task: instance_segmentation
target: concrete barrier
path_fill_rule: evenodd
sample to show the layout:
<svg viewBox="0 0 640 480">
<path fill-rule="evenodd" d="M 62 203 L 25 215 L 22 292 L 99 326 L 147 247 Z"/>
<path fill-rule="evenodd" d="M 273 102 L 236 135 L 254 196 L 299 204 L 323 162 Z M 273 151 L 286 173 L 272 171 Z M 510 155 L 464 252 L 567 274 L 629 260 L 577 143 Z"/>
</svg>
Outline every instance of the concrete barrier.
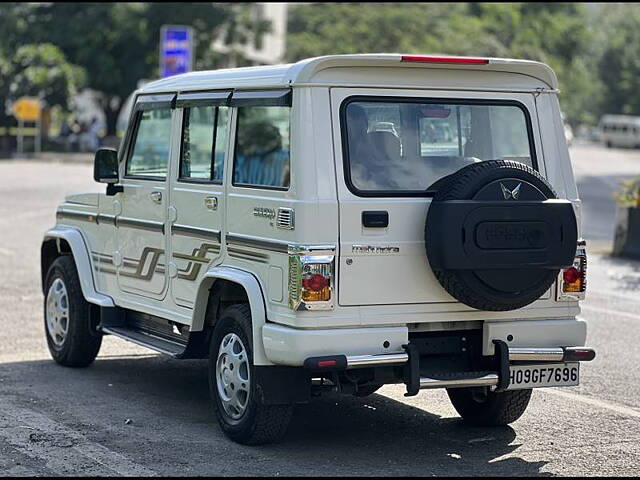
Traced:
<svg viewBox="0 0 640 480">
<path fill-rule="evenodd" d="M 640 260 L 640 207 L 626 207 L 618 206 L 616 214 L 616 226 L 614 236 L 613 256 L 632 258 Z"/>
</svg>

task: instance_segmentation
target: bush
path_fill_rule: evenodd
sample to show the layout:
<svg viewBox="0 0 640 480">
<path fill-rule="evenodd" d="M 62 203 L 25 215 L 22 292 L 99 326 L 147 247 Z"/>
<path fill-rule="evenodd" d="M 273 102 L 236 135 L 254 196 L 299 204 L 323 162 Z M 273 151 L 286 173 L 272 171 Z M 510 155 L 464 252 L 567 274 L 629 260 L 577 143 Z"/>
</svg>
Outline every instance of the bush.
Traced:
<svg viewBox="0 0 640 480">
<path fill-rule="evenodd" d="M 633 208 L 634 207 L 640 207 L 640 177 L 629 179 L 621 182 L 622 188 L 616 195 L 616 202 L 623 207 Z"/>
</svg>

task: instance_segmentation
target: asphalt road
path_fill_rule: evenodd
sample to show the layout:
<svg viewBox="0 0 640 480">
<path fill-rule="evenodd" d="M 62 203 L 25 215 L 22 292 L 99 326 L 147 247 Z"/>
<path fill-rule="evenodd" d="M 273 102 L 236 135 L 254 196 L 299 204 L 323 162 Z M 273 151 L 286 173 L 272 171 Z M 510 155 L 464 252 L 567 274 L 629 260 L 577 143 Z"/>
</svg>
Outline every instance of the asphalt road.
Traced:
<svg viewBox="0 0 640 480">
<path fill-rule="evenodd" d="M 637 475 L 640 461 L 640 352 L 636 343 L 640 335 L 640 264 L 608 257 L 615 209 L 611 196 L 619 178 L 640 173 L 640 152 L 576 145 L 570 150 L 584 203 L 584 233 L 594 248 L 590 256 L 588 298 L 583 304 L 583 314 L 589 323 L 588 344 L 598 350 L 597 360 L 582 366 L 580 387 L 536 390 L 526 414 L 509 428 L 492 429 L 463 426 L 443 391 L 427 391 L 406 400 L 401 387 L 389 386 L 367 399 L 328 395 L 296 409 L 290 433 L 281 444 L 258 447 L 239 446 L 226 439 L 218 427 L 208 401 L 205 361 L 173 361 L 113 337 L 105 337 L 99 359 L 86 370 L 58 367 L 49 357 L 43 333 L 38 251 L 43 231 L 54 224 L 55 205 L 68 193 L 103 190 L 93 182 L 89 165 L 0 161 L 0 475 L 391 475 L 481 475 L 485 476 Z"/>
</svg>

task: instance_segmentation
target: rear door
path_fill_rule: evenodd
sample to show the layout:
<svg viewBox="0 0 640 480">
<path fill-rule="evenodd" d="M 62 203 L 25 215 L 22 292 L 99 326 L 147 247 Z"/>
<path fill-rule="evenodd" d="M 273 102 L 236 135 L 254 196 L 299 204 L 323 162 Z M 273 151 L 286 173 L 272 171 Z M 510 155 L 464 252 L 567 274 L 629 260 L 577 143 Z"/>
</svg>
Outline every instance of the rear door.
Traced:
<svg viewBox="0 0 640 480">
<path fill-rule="evenodd" d="M 357 89 L 336 88 L 331 90 L 332 116 L 340 214 L 339 305 L 376 305 L 457 302 L 440 285 L 429 266 L 424 245 L 426 217 L 432 194 L 426 189 L 436 180 L 463 167 L 470 162 L 498 158 L 513 159 L 534 165 L 544 174 L 541 153 L 537 123 L 529 119 L 536 118 L 534 100 L 532 94 L 509 94 L 491 93 L 491 101 L 485 104 L 488 93 L 405 90 Z M 478 141 L 480 129 L 491 121 L 495 123 L 493 142 L 501 147 Z M 520 151 L 506 152 L 504 145 L 510 145 L 509 134 L 519 139 Z M 353 142 L 356 135 L 367 137 L 367 142 Z M 476 131 L 475 144 L 471 135 Z M 504 106 L 507 110 L 494 110 Z M 509 121 L 512 115 L 517 121 Z"/>
<path fill-rule="evenodd" d="M 230 108 L 226 105 L 232 91 L 213 91 L 209 92 L 179 94 L 176 104 L 181 121 L 181 142 L 176 173 L 171 175 L 171 199 L 168 215 L 170 242 L 171 295 L 175 304 L 192 309 L 194 305 L 197 288 L 209 266 L 220 261 L 225 207 L 223 176 L 229 143 Z"/>
</svg>

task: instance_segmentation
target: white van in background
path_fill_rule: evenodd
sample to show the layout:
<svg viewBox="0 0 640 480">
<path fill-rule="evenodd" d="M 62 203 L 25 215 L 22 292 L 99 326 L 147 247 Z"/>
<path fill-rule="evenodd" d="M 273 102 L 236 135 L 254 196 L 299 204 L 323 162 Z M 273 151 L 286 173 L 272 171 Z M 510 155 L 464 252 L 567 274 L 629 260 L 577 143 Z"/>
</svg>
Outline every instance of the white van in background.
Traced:
<svg viewBox="0 0 640 480">
<path fill-rule="evenodd" d="M 600 121 L 599 128 L 602 134 L 601 138 L 603 142 L 608 148 L 617 147 L 640 148 L 640 116 L 618 115 L 604 115 Z"/>
</svg>

